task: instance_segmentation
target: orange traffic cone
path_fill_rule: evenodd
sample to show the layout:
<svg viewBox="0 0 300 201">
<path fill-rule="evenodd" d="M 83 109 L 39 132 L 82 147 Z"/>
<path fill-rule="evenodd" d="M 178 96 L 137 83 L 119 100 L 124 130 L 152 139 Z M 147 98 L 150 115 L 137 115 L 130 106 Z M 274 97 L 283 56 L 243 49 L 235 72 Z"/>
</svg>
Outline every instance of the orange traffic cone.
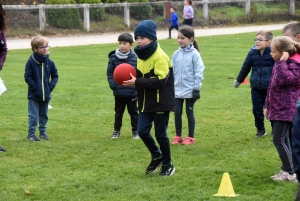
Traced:
<svg viewBox="0 0 300 201">
<path fill-rule="evenodd" d="M 225 172 L 223 175 L 219 189 L 217 194 L 212 195 L 214 196 L 218 196 L 229 197 L 236 197 L 240 195 L 236 194 L 235 194 L 231 181 L 229 175 L 230 174 Z"/>
<path fill-rule="evenodd" d="M 242 83 L 243 84 L 249 84 L 247 77 L 246 77 Z"/>
</svg>

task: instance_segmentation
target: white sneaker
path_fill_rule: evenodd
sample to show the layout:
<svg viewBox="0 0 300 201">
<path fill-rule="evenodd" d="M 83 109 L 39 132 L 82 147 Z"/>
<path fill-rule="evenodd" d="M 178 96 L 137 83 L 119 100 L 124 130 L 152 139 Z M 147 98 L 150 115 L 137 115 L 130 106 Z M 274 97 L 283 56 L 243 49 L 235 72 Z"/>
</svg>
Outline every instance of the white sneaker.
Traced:
<svg viewBox="0 0 300 201">
<path fill-rule="evenodd" d="M 272 179 L 278 177 L 281 173 L 282 175 L 283 170 L 282 169 L 279 173 L 272 176 L 271 177 Z"/>
<path fill-rule="evenodd" d="M 297 182 L 296 174 L 295 173 L 292 175 L 291 176 L 288 172 L 282 171 L 275 177 L 271 179 L 274 179 L 272 180 L 281 181 L 288 181 Z"/>
</svg>

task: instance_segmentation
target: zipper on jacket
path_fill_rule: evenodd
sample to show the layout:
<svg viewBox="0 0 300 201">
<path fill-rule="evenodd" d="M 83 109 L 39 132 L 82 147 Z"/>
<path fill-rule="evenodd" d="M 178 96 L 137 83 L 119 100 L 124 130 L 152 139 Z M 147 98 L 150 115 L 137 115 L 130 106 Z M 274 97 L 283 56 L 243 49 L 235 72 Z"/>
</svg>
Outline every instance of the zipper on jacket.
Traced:
<svg viewBox="0 0 300 201">
<path fill-rule="evenodd" d="M 142 112 L 144 112 L 145 104 L 145 100 L 146 96 L 145 92 L 146 93 L 144 88 L 144 92 L 143 105 Z"/>
<path fill-rule="evenodd" d="M 43 101 L 45 101 L 45 97 L 44 84 L 44 63 L 42 63 L 42 89 L 43 97 Z"/>
<path fill-rule="evenodd" d="M 183 83 L 183 75 L 182 70 L 183 72 L 183 67 L 184 53 L 185 53 L 183 49 L 182 61 L 181 64 L 181 69 L 180 67 L 181 72 L 179 73 L 181 73 L 180 78 L 181 78 L 181 82 L 180 85 L 181 85 L 180 89 L 181 95 L 179 96 L 183 97 L 183 85 L 182 87 Z"/>
<path fill-rule="evenodd" d="M 268 92 L 269 90 L 268 97 L 268 98 L 270 102 L 271 94 L 270 96 L 271 92 L 271 87 L 273 84 L 273 83 L 277 76 L 277 72 L 274 72 L 275 77 L 272 78 L 272 76 L 269 84 L 269 87 Z M 269 113 L 268 118 L 270 118 L 271 114 L 272 111 L 270 105 L 269 107 L 270 109 L 268 113 Z M 269 102 L 268 104 L 270 104 Z"/>
<path fill-rule="evenodd" d="M 261 79 L 262 75 L 262 69 L 264 65 L 261 66 L 260 64 L 260 74 L 259 84 L 260 90 L 262 87 L 262 77 Z M 263 62 L 262 63 L 263 57 L 264 51 L 262 55 L 261 53 L 260 63 L 261 65 Z"/>
<path fill-rule="evenodd" d="M 157 102 L 159 102 L 160 97 L 159 92 L 159 88 L 157 91 Z"/>
</svg>

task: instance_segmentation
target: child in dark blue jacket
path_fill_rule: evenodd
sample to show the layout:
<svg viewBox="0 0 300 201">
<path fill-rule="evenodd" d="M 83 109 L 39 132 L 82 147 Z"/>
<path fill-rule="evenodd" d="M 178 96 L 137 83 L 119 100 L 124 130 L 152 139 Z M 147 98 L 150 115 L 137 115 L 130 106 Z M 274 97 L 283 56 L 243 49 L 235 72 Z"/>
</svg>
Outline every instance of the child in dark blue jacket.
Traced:
<svg viewBox="0 0 300 201">
<path fill-rule="evenodd" d="M 24 73 L 25 80 L 28 85 L 28 114 L 29 118 L 28 123 L 28 140 L 35 141 L 41 141 L 35 134 L 37 124 L 39 121 L 39 130 L 40 134 L 39 137 L 46 140 L 49 140 L 49 137 L 46 132 L 46 125 L 48 121 L 48 107 L 50 99 L 51 99 L 50 94 L 54 89 L 58 81 L 58 76 L 57 69 L 53 61 L 49 57 L 49 51 L 48 38 L 41 36 L 35 36 L 31 41 L 31 45 L 33 53 L 28 60 L 25 67 L 25 75 Z"/>
<path fill-rule="evenodd" d="M 264 124 L 264 106 L 268 88 L 272 72 L 274 61 L 270 54 L 271 50 L 270 48 L 271 42 L 273 38 L 271 31 L 262 30 L 257 32 L 256 38 L 254 39 L 255 45 L 249 52 L 239 73 L 239 74 L 234 82 L 234 87 L 238 88 L 240 84 L 244 81 L 251 69 L 252 69 L 250 80 L 252 101 L 252 110 L 254 117 L 257 130 L 255 137 L 257 138 L 265 136 L 267 133 Z"/>
<path fill-rule="evenodd" d="M 167 39 L 171 39 L 171 31 L 174 27 L 178 32 L 178 18 L 176 12 L 176 8 L 172 7 L 171 6 L 170 11 L 172 15 L 171 14 L 171 19 L 166 22 L 172 22 L 171 26 L 169 28 L 169 38 Z"/>
<path fill-rule="evenodd" d="M 107 70 L 107 76 L 110 88 L 112 89 L 115 97 L 115 113 L 114 130 L 112 134 L 111 138 L 119 138 L 122 125 L 122 120 L 124 112 L 126 106 L 131 119 L 132 133 L 132 139 L 140 139 L 137 131 L 138 122 L 137 99 L 137 94 L 135 86 L 129 87 L 124 87 L 119 85 L 114 81 L 113 77 L 113 73 L 115 69 L 119 64 L 123 63 L 127 63 L 131 65 L 136 69 L 137 60 L 137 56 L 131 49 L 133 45 L 133 37 L 128 33 L 122 33 L 118 38 L 119 44 L 119 48 L 109 53 L 109 60 Z"/>
</svg>

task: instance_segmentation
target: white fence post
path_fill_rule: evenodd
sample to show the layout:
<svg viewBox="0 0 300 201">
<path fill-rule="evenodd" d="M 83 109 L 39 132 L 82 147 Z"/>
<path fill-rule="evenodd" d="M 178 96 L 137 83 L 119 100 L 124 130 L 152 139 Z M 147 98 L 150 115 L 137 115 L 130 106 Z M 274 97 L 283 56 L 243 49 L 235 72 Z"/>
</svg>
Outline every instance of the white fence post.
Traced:
<svg viewBox="0 0 300 201">
<path fill-rule="evenodd" d="M 44 4 L 40 4 L 39 7 L 39 17 L 40 31 L 44 31 L 45 27 L 46 20 L 45 19 L 45 9 Z"/>
<path fill-rule="evenodd" d="M 203 18 L 206 20 L 208 20 L 209 16 L 208 15 L 208 0 L 204 0 L 203 3 Z"/>
<path fill-rule="evenodd" d="M 124 5 L 124 23 L 128 26 L 126 27 L 130 27 L 130 4 L 127 2 L 123 3 Z"/>
<path fill-rule="evenodd" d="M 290 14 L 293 15 L 295 14 L 295 0 L 290 0 Z"/>
<path fill-rule="evenodd" d="M 84 3 L 83 5 L 84 15 L 84 29 L 89 32 L 90 30 L 90 15 L 89 8 L 89 4 Z"/>
<path fill-rule="evenodd" d="M 250 13 L 251 5 L 250 4 L 250 0 L 246 0 L 245 3 L 245 13 L 248 14 Z"/>
</svg>

